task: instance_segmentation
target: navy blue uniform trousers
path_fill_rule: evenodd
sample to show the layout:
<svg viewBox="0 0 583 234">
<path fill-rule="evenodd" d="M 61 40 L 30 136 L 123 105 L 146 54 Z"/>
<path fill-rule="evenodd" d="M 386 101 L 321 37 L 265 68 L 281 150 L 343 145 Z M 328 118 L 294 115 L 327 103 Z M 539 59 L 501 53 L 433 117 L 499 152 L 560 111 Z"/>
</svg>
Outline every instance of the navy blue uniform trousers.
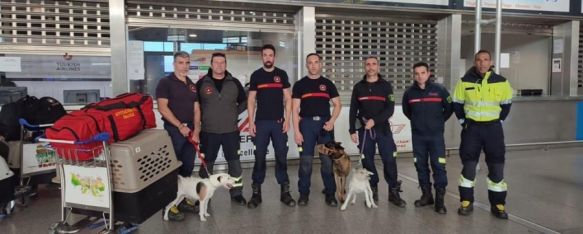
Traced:
<svg viewBox="0 0 583 234">
<path fill-rule="evenodd" d="M 376 153 L 376 145 L 378 147 L 383 166 L 384 177 L 390 188 L 397 186 L 397 168 L 395 156 L 396 148 L 391 131 L 388 134 L 381 131 L 372 130 L 370 131 L 366 131 L 362 128 L 358 130 L 359 138 L 359 148 L 363 153 L 365 158 L 362 161 L 363 167 L 370 172 L 375 173 L 371 176 L 370 183 L 371 187 L 377 187 L 379 182 L 379 178 L 374 161 L 374 157 Z"/>
<path fill-rule="evenodd" d="M 179 170 L 179 174 L 184 177 L 188 177 L 191 176 L 195 164 L 194 164 L 196 152 L 194 147 L 188 140 L 188 139 L 181 134 L 178 128 L 168 123 L 164 123 L 164 128 L 168 133 L 171 139 L 176 156 L 178 160 L 182 162 L 182 164 Z M 188 125 L 189 129 L 193 129 L 193 126 L 190 122 Z"/>
<path fill-rule="evenodd" d="M 314 120 L 309 118 L 302 118 L 300 122 L 300 132 L 302 133 L 304 141 L 302 147 L 303 149 L 300 153 L 300 157 L 299 178 L 298 185 L 300 194 L 309 195 L 310 191 L 312 166 L 314 151 L 316 144 L 324 144 L 334 139 L 331 132 L 326 132 L 323 128 L 327 118 L 323 118 L 319 120 Z M 336 190 L 336 186 L 332 168 L 332 160 L 327 155 L 320 154 L 321 168 L 321 175 L 324 185 L 324 193 L 328 196 L 333 196 Z"/>
<path fill-rule="evenodd" d="M 267 150 L 270 140 L 271 140 L 274 150 L 276 162 L 275 173 L 278 184 L 288 184 L 289 180 L 287 172 L 288 134 L 282 132 L 283 126 L 283 120 L 255 120 L 256 132 L 256 136 L 254 137 L 255 151 L 255 161 L 252 176 L 253 184 L 257 184 L 261 185 L 264 181 L 266 172 L 266 158 Z"/>
<path fill-rule="evenodd" d="M 417 170 L 419 183 L 421 187 L 427 186 L 431 186 L 430 177 L 430 172 L 428 162 L 429 161 L 433 172 L 434 188 L 446 188 L 448 181 L 447 182 L 445 151 L 445 146 L 443 134 L 431 135 L 425 136 L 427 135 L 412 134 L 412 144 L 415 161 L 415 166 Z"/>
</svg>

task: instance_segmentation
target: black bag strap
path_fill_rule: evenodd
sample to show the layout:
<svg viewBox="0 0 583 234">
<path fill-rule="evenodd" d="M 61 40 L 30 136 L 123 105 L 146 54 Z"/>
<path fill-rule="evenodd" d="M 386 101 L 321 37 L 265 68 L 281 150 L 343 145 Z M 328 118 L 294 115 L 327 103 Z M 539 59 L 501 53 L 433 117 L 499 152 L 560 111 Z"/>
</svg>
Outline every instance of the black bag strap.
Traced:
<svg viewBox="0 0 583 234">
<path fill-rule="evenodd" d="M 146 123 L 147 125 L 146 121 L 147 123 L 145 116 L 145 115 L 142 110 L 141 108 L 137 107 L 137 109 L 140 115 L 142 122 L 142 130 L 146 129 Z"/>
<path fill-rule="evenodd" d="M 135 102 L 125 103 L 121 101 L 107 105 L 99 106 L 95 103 L 89 104 L 82 109 L 94 109 L 103 111 L 107 111 L 115 109 L 121 109 L 138 107 L 148 100 L 151 96 L 145 95 L 141 97 L 139 101 Z M 119 97 L 123 98 L 132 95 L 134 95 L 134 93 L 126 93 L 128 94 L 123 94 L 117 97 Z"/>
<path fill-rule="evenodd" d="M 114 139 L 115 142 L 118 142 L 119 140 L 119 134 L 117 126 L 114 119 L 112 115 L 110 115 L 109 114 L 108 119 L 110 122 Z"/>
<path fill-rule="evenodd" d="M 101 106 L 94 106 L 93 108 L 97 110 L 106 111 L 117 109 L 122 109 L 129 108 L 127 104 L 123 102 L 118 102 L 109 105 Z"/>
</svg>

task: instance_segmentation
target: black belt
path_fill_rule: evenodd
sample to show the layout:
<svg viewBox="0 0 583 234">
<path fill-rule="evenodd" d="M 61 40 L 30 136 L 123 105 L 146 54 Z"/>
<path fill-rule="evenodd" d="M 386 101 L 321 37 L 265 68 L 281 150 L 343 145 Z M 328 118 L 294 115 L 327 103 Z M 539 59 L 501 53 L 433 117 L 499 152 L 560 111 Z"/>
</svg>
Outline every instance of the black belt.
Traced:
<svg viewBox="0 0 583 234">
<path fill-rule="evenodd" d="M 469 119 L 466 119 L 466 121 L 470 124 L 489 124 L 498 123 L 501 121 L 498 119 L 487 121 L 477 121 Z"/>
</svg>

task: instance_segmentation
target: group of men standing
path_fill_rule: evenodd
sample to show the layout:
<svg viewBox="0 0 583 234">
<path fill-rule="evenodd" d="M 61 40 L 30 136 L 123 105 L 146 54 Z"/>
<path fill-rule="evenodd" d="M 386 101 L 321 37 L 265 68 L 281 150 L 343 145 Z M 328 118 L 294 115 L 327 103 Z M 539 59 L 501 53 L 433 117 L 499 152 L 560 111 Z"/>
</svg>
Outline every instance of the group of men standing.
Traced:
<svg viewBox="0 0 583 234">
<path fill-rule="evenodd" d="M 164 128 L 168 131 L 178 158 L 183 164 L 180 170 L 180 176 L 190 176 L 194 168 L 195 150 L 187 138 L 200 144 L 206 160 L 208 172 L 211 173 L 221 145 L 228 164 L 228 172 L 237 182 L 230 192 L 232 202 L 253 209 L 262 203 L 261 187 L 265 179 L 267 146 L 271 140 L 275 155 L 275 176 L 281 188 L 280 201 L 288 206 L 306 206 L 309 201 L 312 167 L 315 146 L 333 140 L 334 125 L 342 108 L 338 92 L 333 82 L 322 76 L 322 57 L 314 52 L 305 56 L 308 75 L 296 82 L 292 89 L 286 72 L 275 66 L 276 49 L 271 45 L 266 45 L 261 48 L 263 66 L 251 74 L 248 97 L 240 82 L 226 70 L 226 56 L 222 53 L 214 53 L 211 57 L 211 70 L 195 84 L 187 77 L 190 61 L 189 53 L 177 52 L 174 56 L 174 72 L 160 80 L 156 93 L 158 108 L 164 120 Z M 402 104 L 404 114 L 411 120 L 414 159 L 423 196 L 413 204 L 418 207 L 434 204 L 435 211 L 442 214 L 447 212 L 444 203 L 447 183 L 444 132 L 445 121 L 455 112 L 463 127 L 460 151 L 463 167 L 459 185 L 461 205 L 457 212 L 461 215 L 471 214 L 474 200 L 473 188 L 480 151 L 484 148 L 489 171 L 488 180 L 489 197 L 493 214 L 499 218 L 508 218 L 504 208 L 507 184 L 503 181 L 504 143 L 501 123 L 509 113 L 512 95 L 512 90 L 507 80 L 491 71 L 490 52 L 481 50 L 475 56 L 475 64 L 458 83 L 452 100 L 446 89 L 430 79 L 431 74 L 428 64 L 421 62 L 413 65 L 414 83 L 404 94 Z M 378 187 L 379 179 L 374 160 L 377 146 L 383 165 L 383 173 L 389 189 L 388 201 L 399 207 L 405 207 L 406 203 L 400 196 L 402 182 L 397 179 L 396 150 L 389 119 L 394 114 L 395 100 L 391 83 L 380 75 L 380 60 L 376 57 L 369 57 L 364 60 L 365 76 L 354 85 L 350 104 L 349 131 L 352 141 L 357 144 L 363 156 L 362 166 L 373 173 L 370 182 L 374 200 L 378 202 Z M 243 184 L 239 151 L 239 132 L 237 116 L 246 109 L 248 110 L 249 130 L 255 145 L 255 161 L 252 176 L 252 194 L 248 203 L 242 193 Z M 296 203 L 290 192 L 290 182 L 287 171 L 288 140 L 287 133 L 292 126 L 300 157 L 298 188 L 299 197 Z M 322 177 L 326 204 L 333 207 L 339 205 L 334 195 L 336 190 L 331 159 L 324 155 L 320 155 Z M 170 220 L 180 220 L 184 218 L 182 211 L 194 211 L 195 203 L 186 199 L 178 206 L 171 209 L 169 215 Z M 433 199 L 428 161 L 431 161 L 436 195 Z M 199 170 L 200 177 L 208 177 L 207 170 Z"/>
</svg>

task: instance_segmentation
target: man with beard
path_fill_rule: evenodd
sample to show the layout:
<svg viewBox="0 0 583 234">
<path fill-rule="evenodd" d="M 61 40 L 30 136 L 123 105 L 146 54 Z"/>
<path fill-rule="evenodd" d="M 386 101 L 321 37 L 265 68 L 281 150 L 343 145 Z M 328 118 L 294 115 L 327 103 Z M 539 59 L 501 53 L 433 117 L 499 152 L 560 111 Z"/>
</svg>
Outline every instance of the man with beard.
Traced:
<svg viewBox="0 0 583 234">
<path fill-rule="evenodd" d="M 290 124 L 291 106 L 291 98 L 290 85 L 287 74 L 285 71 L 274 66 L 275 56 L 275 49 L 273 45 L 267 44 L 262 47 L 261 51 L 262 55 L 263 67 L 258 69 L 251 75 L 248 100 L 247 106 L 249 119 L 249 134 L 254 137 L 255 151 L 255 159 L 252 177 L 252 196 L 247 205 L 250 208 L 255 208 L 262 202 L 261 191 L 261 186 L 265 178 L 266 168 L 266 164 L 265 160 L 270 139 L 273 144 L 276 160 L 275 175 L 278 183 L 281 187 L 280 200 L 288 206 L 293 207 L 296 203 L 290 193 L 289 179 L 287 172 L 287 161 L 288 143 L 287 133 Z M 255 113 L 256 101 L 257 103 L 257 113 Z"/>
</svg>

